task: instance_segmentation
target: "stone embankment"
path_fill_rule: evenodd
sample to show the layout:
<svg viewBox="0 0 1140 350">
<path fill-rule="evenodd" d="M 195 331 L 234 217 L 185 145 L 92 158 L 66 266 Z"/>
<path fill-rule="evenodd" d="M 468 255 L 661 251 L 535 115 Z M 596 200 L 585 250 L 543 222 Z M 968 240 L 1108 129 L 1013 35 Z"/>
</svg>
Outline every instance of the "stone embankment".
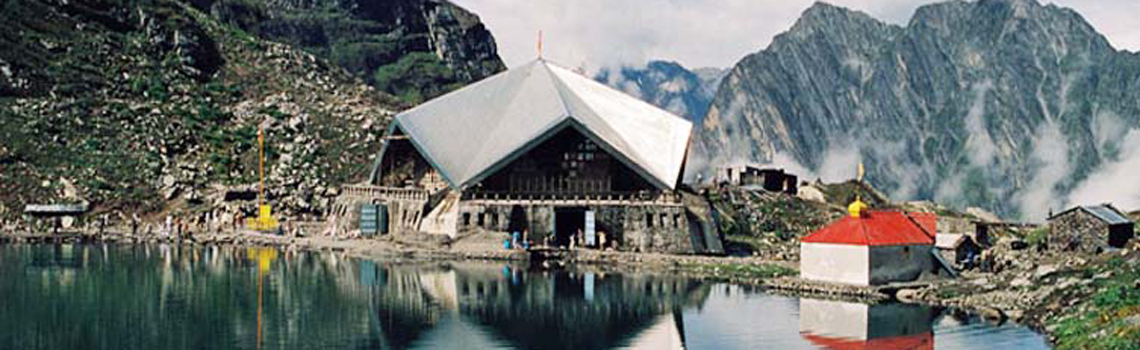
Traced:
<svg viewBox="0 0 1140 350">
<path fill-rule="evenodd" d="M 547 248 L 540 247 L 529 250 L 505 249 L 502 244 L 508 235 L 500 233 L 480 232 L 449 239 L 445 237 L 405 234 L 396 234 L 373 238 L 352 238 L 315 235 L 302 237 L 277 235 L 244 230 L 193 234 L 183 238 L 177 238 L 162 234 L 132 235 L 127 230 L 109 229 L 101 233 L 70 232 L 54 234 L 0 234 L 0 243 L 37 243 L 54 244 L 77 243 L 158 244 L 270 246 L 288 250 L 329 251 L 367 259 L 432 261 L 437 260 L 473 260 L 529 262 L 540 268 L 584 268 L 607 271 L 669 273 L 694 277 L 758 285 L 766 278 L 795 275 L 794 264 L 784 261 L 770 261 L 754 257 L 728 257 L 640 253 L 609 250 Z"/>
</svg>

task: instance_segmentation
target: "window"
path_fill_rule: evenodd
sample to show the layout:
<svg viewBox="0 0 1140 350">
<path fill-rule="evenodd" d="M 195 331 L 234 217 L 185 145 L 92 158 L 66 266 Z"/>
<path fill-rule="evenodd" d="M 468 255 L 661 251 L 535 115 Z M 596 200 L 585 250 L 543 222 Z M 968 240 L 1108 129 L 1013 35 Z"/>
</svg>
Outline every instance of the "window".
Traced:
<svg viewBox="0 0 1140 350">
<path fill-rule="evenodd" d="M 471 214 L 469 213 L 464 213 L 463 216 L 463 220 L 462 225 L 465 226 L 469 226 L 470 224 L 471 218 Z"/>
<path fill-rule="evenodd" d="M 653 227 L 653 214 L 649 213 L 645 214 L 645 222 L 646 227 L 651 228 Z"/>
</svg>

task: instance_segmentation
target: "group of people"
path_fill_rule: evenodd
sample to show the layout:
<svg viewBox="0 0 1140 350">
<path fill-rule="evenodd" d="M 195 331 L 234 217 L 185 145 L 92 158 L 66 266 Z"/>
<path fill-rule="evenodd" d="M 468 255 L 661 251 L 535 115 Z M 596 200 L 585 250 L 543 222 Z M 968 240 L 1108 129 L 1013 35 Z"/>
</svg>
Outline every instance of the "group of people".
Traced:
<svg viewBox="0 0 1140 350">
<path fill-rule="evenodd" d="M 510 241 L 508 242 L 507 247 L 509 249 L 530 249 L 529 231 L 524 228 L 521 232 L 517 231 L 512 232 Z"/>
<path fill-rule="evenodd" d="M 212 210 L 190 215 L 183 215 L 171 213 L 166 215 L 164 219 L 157 227 L 157 234 L 164 237 L 183 238 L 192 237 L 195 233 L 208 232 L 216 232 L 230 230 L 240 230 L 244 225 L 244 213 L 235 210 L 232 214 L 225 214 L 218 210 Z M 129 219 L 130 231 L 131 235 L 152 235 L 156 233 L 155 226 L 146 223 L 136 212 Z"/>
<path fill-rule="evenodd" d="M 571 249 L 576 249 L 581 247 L 601 249 L 605 249 L 611 247 L 607 244 L 612 244 L 612 242 L 607 240 L 607 234 L 603 231 L 596 231 L 596 240 L 593 242 L 588 242 L 582 229 L 578 229 L 575 234 L 568 237 L 568 242 L 565 244 Z M 556 237 L 553 235 L 547 235 L 543 240 L 544 246 L 551 246 L 560 245 L 561 242 L 556 242 Z M 526 232 L 524 229 L 523 233 L 525 238 Z"/>
<path fill-rule="evenodd" d="M 605 231 L 596 231 L 596 240 L 593 242 L 588 242 L 582 229 L 578 229 L 574 235 L 570 237 L 569 246 L 570 249 L 574 249 L 580 247 L 604 249 L 607 243 L 607 237 Z"/>
</svg>

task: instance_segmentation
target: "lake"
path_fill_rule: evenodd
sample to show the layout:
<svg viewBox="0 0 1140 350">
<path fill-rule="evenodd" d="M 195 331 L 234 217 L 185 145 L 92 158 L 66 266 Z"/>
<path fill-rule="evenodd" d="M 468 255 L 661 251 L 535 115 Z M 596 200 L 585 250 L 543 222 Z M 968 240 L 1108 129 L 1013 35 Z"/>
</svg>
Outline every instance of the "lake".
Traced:
<svg viewBox="0 0 1140 350">
<path fill-rule="evenodd" d="M 286 252 L 264 248 L 97 245 L 0 245 L 0 349 L 600 349 L 1047 349 L 1045 338 L 1027 328 L 1011 324 L 995 325 L 963 312 L 905 304 L 874 305 L 774 295 L 757 288 L 662 275 L 543 270 L 515 264 L 474 262 L 393 263 L 352 258 L 332 253 Z"/>
</svg>

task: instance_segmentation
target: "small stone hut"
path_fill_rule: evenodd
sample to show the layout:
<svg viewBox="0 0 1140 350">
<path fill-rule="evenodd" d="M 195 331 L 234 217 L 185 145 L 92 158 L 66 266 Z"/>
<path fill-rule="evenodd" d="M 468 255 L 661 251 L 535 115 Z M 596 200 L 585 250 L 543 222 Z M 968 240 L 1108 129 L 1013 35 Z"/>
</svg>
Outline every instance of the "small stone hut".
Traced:
<svg viewBox="0 0 1140 350">
<path fill-rule="evenodd" d="M 936 215 L 925 213 L 909 213 L 898 211 L 867 211 L 865 205 L 858 201 L 849 207 L 850 215 L 839 220 L 801 239 L 801 278 L 812 280 L 860 285 L 876 285 L 894 282 L 903 282 L 917 280 L 924 271 L 932 271 L 935 265 L 932 252 L 937 222 Z"/>
<path fill-rule="evenodd" d="M 788 173 L 784 169 L 768 168 L 758 168 L 749 166 L 745 166 L 740 168 L 729 167 L 724 169 L 727 182 L 732 185 L 745 186 L 753 186 L 762 188 L 767 191 L 774 192 L 781 192 L 796 195 L 798 192 L 798 176 Z"/>
<path fill-rule="evenodd" d="M 936 235 L 935 244 L 943 258 L 956 264 L 965 264 L 975 257 L 979 256 L 982 250 L 981 246 L 975 242 L 973 238 L 966 234 L 960 233 L 940 233 Z"/>
<path fill-rule="evenodd" d="M 1083 251 L 1088 252 L 1098 252 L 1110 247 L 1115 248 L 1122 248 L 1134 235 L 1135 223 L 1121 212 L 1109 204 L 1090 206 L 1078 206 L 1049 217 L 1050 233 L 1048 240 L 1049 246 L 1054 249 Z"/>
</svg>

